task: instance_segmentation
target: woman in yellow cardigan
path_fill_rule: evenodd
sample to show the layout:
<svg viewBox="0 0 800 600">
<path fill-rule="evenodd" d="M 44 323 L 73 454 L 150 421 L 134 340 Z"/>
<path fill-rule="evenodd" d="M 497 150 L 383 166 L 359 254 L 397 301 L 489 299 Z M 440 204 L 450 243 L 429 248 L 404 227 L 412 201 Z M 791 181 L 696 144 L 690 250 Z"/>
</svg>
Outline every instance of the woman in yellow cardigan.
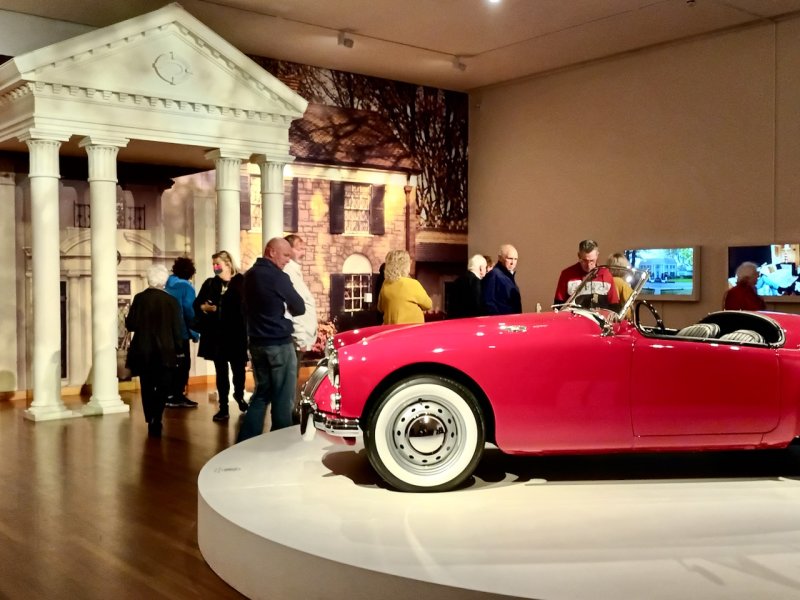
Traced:
<svg viewBox="0 0 800 600">
<path fill-rule="evenodd" d="M 424 312 L 432 308 L 432 301 L 420 283 L 416 280 L 409 277 L 411 262 L 408 252 L 401 250 L 393 250 L 388 253 L 385 260 L 385 279 L 380 291 L 378 302 L 378 310 L 383 313 L 383 324 L 411 324 L 424 322 Z"/>
</svg>

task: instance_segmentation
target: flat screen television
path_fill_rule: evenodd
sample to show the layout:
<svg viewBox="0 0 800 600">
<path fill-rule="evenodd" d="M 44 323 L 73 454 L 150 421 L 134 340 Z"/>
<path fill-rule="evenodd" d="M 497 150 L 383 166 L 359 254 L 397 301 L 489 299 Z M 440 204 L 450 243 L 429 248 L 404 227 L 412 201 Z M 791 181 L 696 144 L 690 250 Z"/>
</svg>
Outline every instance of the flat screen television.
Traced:
<svg viewBox="0 0 800 600">
<path fill-rule="evenodd" d="M 699 259 L 699 246 L 690 246 L 688 247 L 653 248 L 638 248 L 625 250 L 624 254 L 633 267 L 647 271 L 649 275 L 648 280 L 639 297 L 643 299 L 661 301 L 699 301 L 700 276 Z"/>
<path fill-rule="evenodd" d="M 736 282 L 736 270 L 742 263 L 747 261 L 755 263 L 758 269 L 759 277 L 756 286 L 756 292 L 768 302 L 800 301 L 800 243 L 783 243 L 777 244 L 750 246 L 733 246 L 728 248 L 728 285 L 733 286 Z"/>
</svg>

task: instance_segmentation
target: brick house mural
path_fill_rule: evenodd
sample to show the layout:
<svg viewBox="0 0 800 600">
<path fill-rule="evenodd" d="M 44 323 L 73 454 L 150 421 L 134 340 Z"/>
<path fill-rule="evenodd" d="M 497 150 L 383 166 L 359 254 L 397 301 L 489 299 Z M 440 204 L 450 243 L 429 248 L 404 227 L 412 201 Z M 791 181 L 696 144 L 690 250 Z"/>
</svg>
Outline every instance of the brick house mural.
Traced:
<svg viewBox="0 0 800 600">
<path fill-rule="evenodd" d="M 306 255 L 302 266 L 305 280 L 315 297 L 320 319 L 326 321 L 336 318 L 346 321 L 356 313 L 371 309 L 373 280 L 388 250 L 401 248 L 413 250 L 415 184 L 418 171 L 417 163 L 376 113 L 310 104 L 303 118 L 295 122 L 290 129 L 291 152 L 297 158 L 285 171 L 284 210 L 284 225 L 286 232 L 299 234 L 306 241 Z M 243 256 L 252 262 L 264 246 L 260 234 L 260 177 L 250 174 L 250 229 L 245 239 Z"/>
</svg>

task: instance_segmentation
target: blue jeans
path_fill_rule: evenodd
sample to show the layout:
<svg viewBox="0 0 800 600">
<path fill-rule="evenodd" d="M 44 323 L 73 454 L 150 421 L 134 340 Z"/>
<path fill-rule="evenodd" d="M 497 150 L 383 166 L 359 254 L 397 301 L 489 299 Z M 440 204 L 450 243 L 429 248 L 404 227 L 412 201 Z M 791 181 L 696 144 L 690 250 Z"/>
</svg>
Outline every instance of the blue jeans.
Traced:
<svg viewBox="0 0 800 600">
<path fill-rule="evenodd" d="M 237 438 L 238 442 L 260 435 L 263 431 L 267 405 L 271 403 L 271 430 L 276 430 L 292 426 L 292 414 L 297 378 L 297 362 L 294 345 L 290 342 L 279 346 L 264 346 L 252 344 L 249 347 L 254 378 L 256 386 Z"/>
</svg>

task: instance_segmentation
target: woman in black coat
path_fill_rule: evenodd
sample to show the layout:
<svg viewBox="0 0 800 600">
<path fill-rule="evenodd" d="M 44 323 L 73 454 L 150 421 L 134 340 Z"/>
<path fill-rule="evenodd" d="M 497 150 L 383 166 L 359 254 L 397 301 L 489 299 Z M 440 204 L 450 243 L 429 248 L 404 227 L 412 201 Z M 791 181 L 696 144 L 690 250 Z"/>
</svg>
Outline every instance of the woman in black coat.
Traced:
<svg viewBox="0 0 800 600">
<path fill-rule="evenodd" d="M 194 303 L 194 308 L 197 319 L 195 328 L 200 334 L 198 356 L 214 361 L 219 404 L 219 410 L 213 417 L 213 421 L 226 421 L 229 417 L 228 405 L 230 389 L 228 364 L 231 368 L 234 389 L 233 397 L 242 412 L 246 411 L 248 406 L 244 400 L 245 380 L 245 369 L 247 361 L 247 342 L 246 329 L 242 303 L 243 276 L 237 270 L 229 253 L 224 250 L 213 254 L 212 259 L 215 276 L 204 281 Z"/>
<path fill-rule="evenodd" d="M 172 397 L 174 376 L 183 340 L 181 325 L 182 319 L 177 301 L 163 289 L 169 274 L 164 265 L 153 265 L 147 272 L 149 288 L 135 295 L 126 318 L 126 327 L 133 335 L 128 351 L 126 363 L 132 374 L 140 377 L 142 404 L 149 435 L 157 437 L 161 434 L 162 425 L 161 421 L 165 403 Z"/>
</svg>

